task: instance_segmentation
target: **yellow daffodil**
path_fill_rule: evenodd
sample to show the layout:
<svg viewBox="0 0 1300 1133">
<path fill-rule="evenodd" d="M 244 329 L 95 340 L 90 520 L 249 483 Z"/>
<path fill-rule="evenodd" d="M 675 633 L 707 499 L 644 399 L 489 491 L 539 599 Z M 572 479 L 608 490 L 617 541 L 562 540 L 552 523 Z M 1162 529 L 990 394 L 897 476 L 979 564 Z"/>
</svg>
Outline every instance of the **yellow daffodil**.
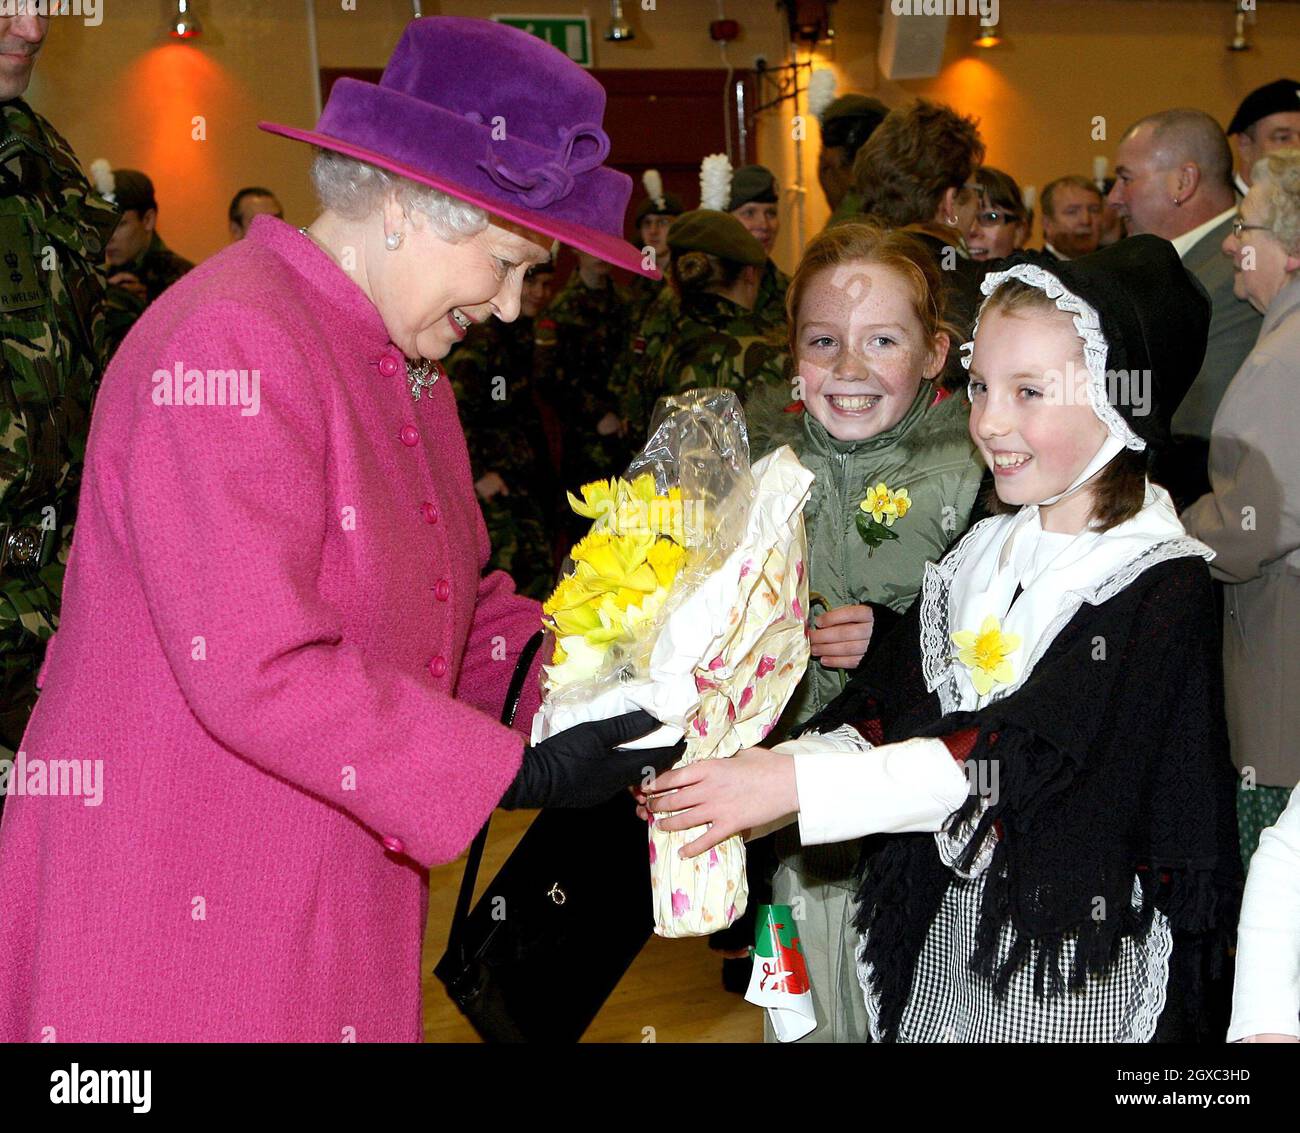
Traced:
<svg viewBox="0 0 1300 1133">
<path fill-rule="evenodd" d="M 647 560 L 652 568 L 661 587 L 671 586 L 682 566 L 685 556 L 684 548 L 679 544 L 670 538 L 660 538 L 650 549 L 647 554 Z"/>
<path fill-rule="evenodd" d="M 626 497 L 647 503 L 656 498 L 657 494 L 653 476 L 647 472 L 628 482 L 620 480 L 620 484 L 626 486 Z"/>
<path fill-rule="evenodd" d="M 599 480 L 581 486 L 581 501 L 570 492 L 566 493 L 571 508 L 576 514 L 593 519 L 608 519 L 614 515 L 618 502 L 620 481 L 612 478 L 608 481 Z"/>
<path fill-rule="evenodd" d="M 657 538 L 651 533 L 642 534 L 614 535 L 594 533 L 585 538 L 570 552 L 577 564 L 576 577 L 579 583 L 591 590 L 603 592 L 615 591 L 625 587 L 647 592 L 654 590 L 658 583 L 653 567 L 647 561 L 647 556 Z"/>
<path fill-rule="evenodd" d="M 599 600 L 593 603 L 589 601 L 574 607 L 556 610 L 549 616 L 559 636 L 583 635 L 600 627 Z"/>
<path fill-rule="evenodd" d="M 887 527 L 892 527 L 896 519 L 904 517 L 911 506 L 908 490 L 904 488 L 892 493 L 883 481 L 869 489 L 866 496 L 859 505 L 862 511 L 870 514 L 877 523 L 883 522 Z"/>
<path fill-rule="evenodd" d="M 629 480 L 618 478 L 582 485 L 580 499 L 569 492 L 569 504 L 576 513 L 595 520 L 591 531 L 570 550 L 575 570 L 563 579 L 543 605 L 544 622 L 557 636 L 553 661 L 546 671 L 550 689 L 595 675 L 612 647 L 634 642 L 638 631 L 658 614 L 685 562 L 683 501 L 678 487 L 659 495 L 652 475 L 646 473 Z"/>
<path fill-rule="evenodd" d="M 607 652 L 606 648 L 593 646 L 587 643 L 583 636 L 574 635 L 561 638 L 557 645 L 555 665 L 545 667 L 548 688 L 553 689 L 572 682 L 588 679 L 596 675 L 604 664 Z M 562 653 L 563 661 L 558 660 Z M 558 671 L 562 666 L 563 672 Z"/>
<path fill-rule="evenodd" d="M 574 574 L 562 579 L 548 599 L 543 603 L 543 615 L 552 615 L 558 610 L 575 608 L 599 596 L 602 591 L 583 585 Z"/>
<path fill-rule="evenodd" d="M 986 696 L 995 684 L 1010 684 L 1015 678 L 1010 656 L 1020 647 L 1021 639 L 1018 635 L 1002 633 L 998 618 L 991 615 L 985 618 L 978 631 L 961 631 L 951 635 L 952 641 L 960 648 L 956 658 L 970 670 L 972 682 L 979 695 Z"/>
</svg>

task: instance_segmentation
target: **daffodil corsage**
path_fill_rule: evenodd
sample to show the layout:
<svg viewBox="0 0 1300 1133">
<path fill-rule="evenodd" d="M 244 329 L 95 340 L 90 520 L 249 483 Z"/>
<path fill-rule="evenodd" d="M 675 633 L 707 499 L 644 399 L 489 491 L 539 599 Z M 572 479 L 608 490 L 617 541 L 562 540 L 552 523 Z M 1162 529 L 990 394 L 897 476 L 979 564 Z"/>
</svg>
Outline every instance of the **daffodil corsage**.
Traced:
<svg viewBox="0 0 1300 1133">
<path fill-rule="evenodd" d="M 856 519 L 857 530 L 869 549 L 869 558 L 884 541 L 899 539 L 898 533 L 893 529 L 896 521 L 906 515 L 912 504 L 906 487 L 892 492 L 883 481 L 873 487 L 869 487 L 865 498 L 861 501 Z"/>
<path fill-rule="evenodd" d="M 997 685 L 1010 685 L 1016 678 L 1010 657 L 1021 645 L 1021 636 L 1002 632 L 998 619 L 991 615 L 985 618 L 978 631 L 964 630 L 951 635 L 952 642 L 958 646 L 957 660 L 968 668 L 973 685 L 980 696 L 985 696 Z"/>
</svg>

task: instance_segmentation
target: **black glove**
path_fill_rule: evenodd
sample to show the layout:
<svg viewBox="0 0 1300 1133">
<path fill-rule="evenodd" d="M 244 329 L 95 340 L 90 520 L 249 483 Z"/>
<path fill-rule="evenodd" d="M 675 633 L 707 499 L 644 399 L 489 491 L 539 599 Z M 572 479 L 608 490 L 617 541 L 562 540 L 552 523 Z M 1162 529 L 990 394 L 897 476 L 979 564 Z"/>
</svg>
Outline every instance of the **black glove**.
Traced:
<svg viewBox="0 0 1300 1133">
<path fill-rule="evenodd" d="M 536 745 L 525 747 L 521 769 L 498 805 L 504 809 L 556 807 L 581 808 L 595 806 L 614 796 L 618 791 L 641 781 L 649 766 L 660 772 L 674 764 L 684 750 L 684 740 L 673 747 L 621 750 L 616 746 L 648 735 L 661 725 L 650 713 L 639 710 L 605 720 L 580 724 L 558 733 Z"/>
</svg>

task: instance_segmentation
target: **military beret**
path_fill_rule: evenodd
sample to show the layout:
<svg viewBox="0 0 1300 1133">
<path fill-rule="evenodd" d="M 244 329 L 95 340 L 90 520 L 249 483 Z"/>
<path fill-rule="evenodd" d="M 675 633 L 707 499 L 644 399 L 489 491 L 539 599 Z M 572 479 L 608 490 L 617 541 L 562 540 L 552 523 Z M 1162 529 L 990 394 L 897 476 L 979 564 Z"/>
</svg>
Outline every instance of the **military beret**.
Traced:
<svg viewBox="0 0 1300 1133">
<path fill-rule="evenodd" d="M 1277 113 L 1288 112 L 1300 112 L 1300 82 L 1290 79 L 1279 79 L 1249 93 L 1242 101 L 1226 130 L 1227 135 L 1231 135 L 1243 132 L 1263 118 Z"/>
<path fill-rule="evenodd" d="M 154 186 L 150 178 L 143 172 L 127 169 L 118 169 L 113 171 L 114 189 L 112 200 L 120 211 L 134 210 L 142 214 L 150 209 L 157 209 Z"/>
<path fill-rule="evenodd" d="M 656 200 L 648 196 L 644 198 L 637 210 L 634 223 L 638 226 L 648 215 L 664 215 L 676 217 L 684 211 L 680 198 L 671 192 L 665 192 L 662 198 L 662 205 Z"/>
<path fill-rule="evenodd" d="M 775 177 L 769 169 L 760 165 L 746 165 L 735 171 L 732 178 L 728 211 L 733 211 L 748 203 L 774 203 L 778 201 L 778 192 Z"/>
<path fill-rule="evenodd" d="M 822 138 L 824 146 L 844 146 L 855 153 L 889 113 L 888 107 L 875 98 L 855 93 L 849 93 L 837 97 L 826 107 L 821 116 Z"/>
<path fill-rule="evenodd" d="M 762 246 L 737 219 L 728 213 L 706 209 L 696 209 L 682 214 L 671 224 L 666 241 L 674 252 L 697 251 L 708 253 L 730 261 L 750 265 L 761 266 L 766 262 L 767 256 Z"/>
</svg>

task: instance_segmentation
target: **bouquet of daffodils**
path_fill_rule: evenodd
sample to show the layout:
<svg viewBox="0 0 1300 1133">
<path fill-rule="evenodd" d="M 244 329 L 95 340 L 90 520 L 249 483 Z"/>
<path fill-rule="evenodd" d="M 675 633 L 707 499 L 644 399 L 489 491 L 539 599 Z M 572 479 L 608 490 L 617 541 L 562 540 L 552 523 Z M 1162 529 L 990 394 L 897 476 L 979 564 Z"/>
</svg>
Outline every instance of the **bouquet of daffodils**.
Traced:
<svg viewBox="0 0 1300 1133">
<path fill-rule="evenodd" d="M 555 637 L 555 650 L 545 670 L 545 698 L 532 724 L 533 743 L 575 724 L 644 708 L 665 726 L 632 746 L 660 746 L 687 739 L 681 765 L 705 758 L 722 758 L 759 743 L 774 726 L 808 664 L 806 550 L 802 511 L 813 477 L 785 447 L 750 466 L 744 419 L 733 392 L 712 389 L 690 391 L 660 400 L 647 445 L 622 478 L 586 485 L 569 500 L 575 511 L 594 520 L 590 531 L 572 550 L 570 567 L 544 606 L 544 621 Z M 736 836 L 703 856 L 684 862 L 676 852 L 699 831 L 671 833 L 648 827 L 656 932 L 669 937 L 713 934 L 731 923 L 745 911 L 748 896 L 743 842 Z"/>
</svg>

